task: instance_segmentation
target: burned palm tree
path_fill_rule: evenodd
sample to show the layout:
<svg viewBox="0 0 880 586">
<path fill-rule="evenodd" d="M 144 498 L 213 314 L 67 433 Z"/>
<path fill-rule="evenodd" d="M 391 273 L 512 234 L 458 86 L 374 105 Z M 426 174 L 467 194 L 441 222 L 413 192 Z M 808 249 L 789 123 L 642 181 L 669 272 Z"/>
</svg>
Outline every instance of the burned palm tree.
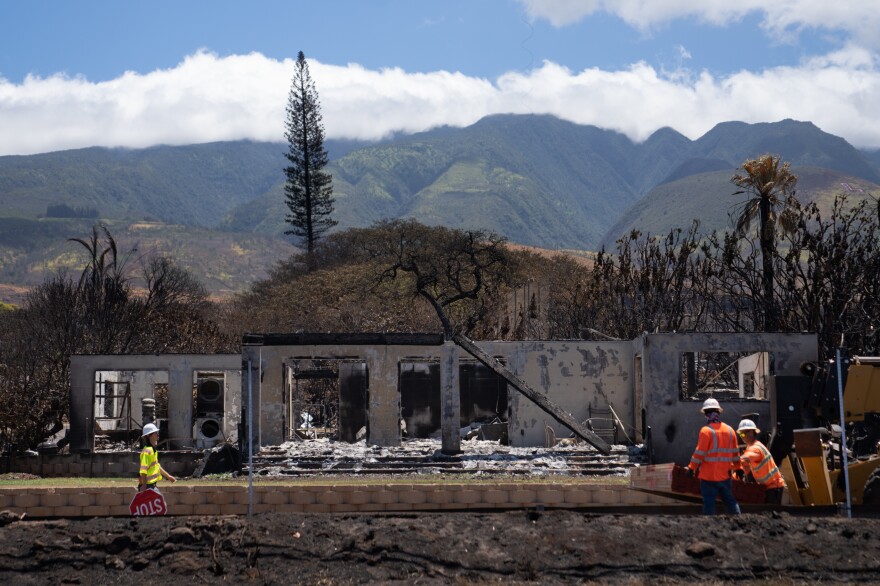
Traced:
<svg viewBox="0 0 880 586">
<path fill-rule="evenodd" d="M 736 221 L 736 233 L 740 238 L 754 222 L 758 219 L 759 237 L 762 260 L 762 272 L 761 276 L 763 300 L 764 331 L 773 331 L 778 329 L 779 323 L 774 294 L 774 261 L 776 254 L 776 230 L 777 222 L 786 232 L 794 229 L 800 204 L 795 197 L 797 178 L 791 171 L 789 163 L 782 163 L 781 158 L 770 154 L 766 154 L 752 160 L 748 160 L 742 164 L 743 173 L 737 173 L 730 180 L 742 189 L 733 195 L 746 194 L 750 195 Z"/>
</svg>

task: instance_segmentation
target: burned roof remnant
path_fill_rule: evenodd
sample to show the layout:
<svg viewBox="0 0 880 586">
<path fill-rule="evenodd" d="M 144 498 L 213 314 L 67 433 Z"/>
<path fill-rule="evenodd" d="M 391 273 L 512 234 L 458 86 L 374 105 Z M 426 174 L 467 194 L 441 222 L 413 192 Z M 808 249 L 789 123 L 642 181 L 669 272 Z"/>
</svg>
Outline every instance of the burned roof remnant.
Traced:
<svg viewBox="0 0 880 586">
<path fill-rule="evenodd" d="M 420 333 L 295 333 L 254 333 L 243 335 L 243 344 L 254 344 L 266 346 L 297 346 L 356 345 L 373 345 L 380 346 L 397 345 L 402 346 L 413 345 L 434 346 L 443 344 L 444 338 L 442 334 Z"/>
</svg>

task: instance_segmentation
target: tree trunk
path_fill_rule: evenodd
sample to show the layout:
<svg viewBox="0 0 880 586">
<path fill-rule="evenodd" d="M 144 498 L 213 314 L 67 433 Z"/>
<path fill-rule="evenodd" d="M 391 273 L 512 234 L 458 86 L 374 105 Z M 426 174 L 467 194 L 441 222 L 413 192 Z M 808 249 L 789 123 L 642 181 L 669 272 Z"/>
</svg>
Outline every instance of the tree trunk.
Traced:
<svg viewBox="0 0 880 586">
<path fill-rule="evenodd" d="M 774 237 L 774 230 L 775 226 L 770 217 L 770 207 L 771 203 L 769 197 L 761 197 L 760 206 L 760 242 L 762 258 L 762 285 L 764 301 L 764 321 L 763 328 L 765 332 L 778 331 L 777 317 L 774 290 L 774 258 L 775 254 Z"/>
</svg>

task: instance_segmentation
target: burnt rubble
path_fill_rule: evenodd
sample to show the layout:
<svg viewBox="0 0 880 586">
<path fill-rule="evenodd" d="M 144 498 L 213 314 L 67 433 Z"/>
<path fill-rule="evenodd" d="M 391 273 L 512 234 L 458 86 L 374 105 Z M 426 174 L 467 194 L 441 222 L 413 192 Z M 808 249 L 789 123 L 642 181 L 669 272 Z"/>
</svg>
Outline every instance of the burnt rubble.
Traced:
<svg viewBox="0 0 880 586">
<path fill-rule="evenodd" d="M 364 440 L 354 443 L 340 442 L 325 438 L 284 442 L 283 444 L 263 448 L 254 458 L 254 473 L 263 476 L 314 476 L 376 474 L 387 475 L 489 474 L 516 475 L 566 475 L 573 476 L 596 475 L 626 475 L 630 468 L 646 462 L 646 455 L 643 446 L 612 445 L 610 455 L 604 455 L 588 444 L 560 445 L 551 448 L 531 447 L 511 447 L 495 441 L 473 439 L 462 441 L 462 452 L 454 455 L 442 454 L 440 439 L 415 439 L 402 441 L 398 447 L 368 446 Z M 247 454 L 242 458 L 247 469 Z"/>
</svg>

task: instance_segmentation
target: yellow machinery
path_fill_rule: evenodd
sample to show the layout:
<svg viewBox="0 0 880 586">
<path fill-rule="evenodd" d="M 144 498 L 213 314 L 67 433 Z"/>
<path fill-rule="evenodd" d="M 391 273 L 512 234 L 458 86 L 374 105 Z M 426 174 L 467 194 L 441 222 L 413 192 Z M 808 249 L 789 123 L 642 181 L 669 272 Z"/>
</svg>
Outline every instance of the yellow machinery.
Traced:
<svg viewBox="0 0 880 586">
<path fill-rule="evenodd" d="M 846 501 L 845 478 L 849 479 L 851 504 L 880 504 L 880 455 L 877 450 L 880 439 L 880 357 L 854 357 L 848 361 L 842 361 L 840 370 L 843 390 L 843 404 L 841 408 L 836 364 L 830 363 L 826 368 L 810 363 L 802 366 L 802 374 L 804 380 L 777 381 L 771 392 L 775 425 L 771 442 L 771 450 L 786 481 L 793 503 L 800 505 L 830 505 Z M 846 437 L 846 475 L 843 468 L 844 456 L 841 449 L 841 437 Z"/>
</svg>

